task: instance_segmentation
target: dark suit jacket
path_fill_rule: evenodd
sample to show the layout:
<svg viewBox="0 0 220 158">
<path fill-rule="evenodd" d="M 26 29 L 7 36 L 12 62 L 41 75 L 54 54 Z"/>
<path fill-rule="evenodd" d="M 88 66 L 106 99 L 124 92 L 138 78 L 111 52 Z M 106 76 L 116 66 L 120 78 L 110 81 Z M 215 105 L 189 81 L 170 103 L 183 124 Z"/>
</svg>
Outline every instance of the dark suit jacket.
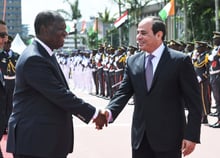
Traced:
<svg viewBox="0 0 220 158">
<path fill-rule="evenodd" d="M 199 87 L 193 67 L 190 58 L 182 53 L 170 50 L 166 47 L 157 66 L 154 76 L 152 85 L 149 91 L 147 89 L 145 75 L 145 53 L 139 53 L 128 58 L 126 67 L 124 77 L 119 89 L 109 103 L 108 108 L 112 111 L 113 122 L 126 104 L 130 97 L 134 94 L 135 103 L 132 126 L 132 147 L 137 150 L 145 133 L 152 148 L 157 151 L 165 151 L 177 149 L 180 149 L 181 143 L 183 138 L 199 143 L 200 141 L 201 111 L 202 107 Z M 188 121 L 187 126 L 184 110 L 184 104 L 186 103 L 189 110 Z"/>
<path fill-rule="evenodd" d="M 6 103 L 6 93 L 4 85 L 3 76 L 2 72 L 1 71 L 0 69 L 0 140 L 4 132 L 5 128 L 5 117 L 6 117 L 5 113 Z"/>
<path fill-rule="evenodd" d="M 13 104 L 14 108 L 9 120 L 9 130 L 7 146 L 7 151 L 17 154 L 37 156 L 48 157 L 65 156 L 73 150 L 73 129 L 72 114 L 78 117 L 84 122 L 88 123 L 95 113 L 95 108 L 82 100 L 76 96 L 70 91 L 68 86 L 62 73 L 57 69 L 56 65 L 52 62 L 51 58 L 44 48 L 38 43 L 35 40 L 21 55 L 17 61 L 16 70 L 16 83 Z"/>
</svg>

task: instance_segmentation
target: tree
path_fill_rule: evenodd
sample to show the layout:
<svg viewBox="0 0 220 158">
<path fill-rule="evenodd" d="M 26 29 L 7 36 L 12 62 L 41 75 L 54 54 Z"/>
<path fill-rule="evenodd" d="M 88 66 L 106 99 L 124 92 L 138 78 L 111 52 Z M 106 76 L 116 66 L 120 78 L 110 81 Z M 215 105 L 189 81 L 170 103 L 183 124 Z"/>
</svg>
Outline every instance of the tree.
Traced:
<svg viewBox="0 0 220 158">
<path fill-rule="evenodd" d="M 87 33 L 88 39 L 88 45 L 90 49 L 97 49 L 98 42 L 98 38 L 97 38 L 98 36 L 98 32 L 94 31 L 93 28 L 90 28 Z"/>
<path fill-rule="evenodd" d="M 211 39 L 212 33 L 215 27 L 215 13 L 214 15 L 215 10 L 215 6 L 214 1 L 198 0 L 176 0 L 176 12 L 179 12 L 180 14 L 177 15 L 176 14 L 176 18 L 183 26 L 184 24 L 184 33 L 185 41 L 189 41 L 202 40 L 208 41 Z"/>
<path fill-rule="evenodd" d="M 74 22 L 74 25 L 75 31 L 73 32 L 75 36 L 74 35 L 75 47 L 77 50 L 77 38 L 78 40 L 77 33 L 77 26 L 78 18 L 79 20 L 82 16 L 78 6 L 79 6 L 79 2 L 78 0 L 74 0 L 76 1 L 72 3 L 72 2 L 69 1 L 71 0 L 65 0 L 62 2 L 68 3 L 68 4 L 70 7 L 70 12 L 67 11 L 62 9 L 58 9 L 57 11 L 61 13 L 63 16 L 65 20 Z"/>
<path fill-rule="evenodd" d="M 112 37 L 110 34 L 114 28 L 113 29 L 112 25 L 115 20 L 114 16 L 117 14 L 114 14 L 113 17 L 110 17 L 110 10 L 107 9 L 109 8 L 105 8 L 105 9 L 104 13 L 98 12 L 99 17 L 97 18 L 102 22 L 103 26 L 103 31 L 102 29 L 103 35 L 102 43 L 110 43 L 112 46 L 113 44 L 111 41 L 113 40 L 109 40 L 108 36 L 110 35 Z"/>
<path fill-rule="evenodd" d="M 74 0 L 76 1 L 72 3 L 70 0 L 63 0 L 63 2 L 68 4 L 70 8 L 70 12 L 67 11 L 63 9 L 58 9 L 57 11 L 61 13 L 65 19 L 65 20 L 69 21 L 76 20 L 80 19 L 82 17 L 81 13 L 79 9 L 79 2 L 78 0 Z"/>
<path fill-rule="evenodd" d="M 215 5 L 214 1 L 200 0 L 187 0 L 188 6 L 187 16 L 189 17 L 189 21 L 188 26 L 190 34 L 190 39 L 193 40 L 203 40 L 207 41 L 211 40 L 212 34 L 212 33 L 215 29 Z"/>
</svg>

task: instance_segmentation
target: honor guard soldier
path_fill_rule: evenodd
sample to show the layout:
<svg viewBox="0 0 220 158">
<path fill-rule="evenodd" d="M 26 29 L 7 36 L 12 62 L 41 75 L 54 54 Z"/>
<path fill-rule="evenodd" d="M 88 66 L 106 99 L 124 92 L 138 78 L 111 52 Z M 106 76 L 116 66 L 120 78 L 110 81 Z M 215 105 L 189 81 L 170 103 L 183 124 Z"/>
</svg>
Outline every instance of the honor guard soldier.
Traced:
<svg viewBox="0 0 220 158">
<path fill-rule="evenodd" d="M 68 84 L 69 82 L 70 75 L 69 77 L 70 73 L 70 69 L 69 54 L 66 52 L 60 52 L 60 54 L 56 55 L 57 58 L 60 65 L 61 70 L 62 70 L 67 82 Z"/>
<path fill-rule="evenodd" d="M 123 77 L 124 71 L 126 60 L 126 48 L 122 46 L 123 47 L 119 47 L 115 58 L 115 67 L 116 65 L 115 76 L 116 76 L 115 81 L 116 88 L 117 90 L 121 82 Z"/>
<path fill-rule="evenodd" d="M 98 87 L 99 89 L 98 82 L 97 69 L 97 65 L 95 60 L 95 56 L 96 56 L 98 50 L 97 49 L 93 49 L 90 57 L 92 70 L 92 74 L 95 87 L 95 95 L 98 95 L 99 92 Z"/>
<path fill-rule="evenodd" d="M 210 70 L 210 82 L 213 94 L 214 100 L 215 98 L 216 107 L 216 111 L 215 113 L 211 113 L 210 116 L 216 116 L 218 117 L 218 121 L 214 124 L 209 126 L 215 128 L 220 128 L 220 32 L 213 32 L 214 36 L 213 37 L 213 43 L 214 47 L 212 51 L 210 56 L 209 57 L 210 63 L 211 61 Z"/>
<path fill-rule="evenodd" d="M 137 47 L 131 45 L 128 47 L 126 59 L 130 56 L 135 54 L 137 50 Z"/>
<path fill-rule="evenodd" d="M 207 124 L 208 122 L 207 115 L 210 113 L 211 109 L 211 95 L 209 79 L 209 63 L 208 59 L 209 55 L 209 50 L 207 42 L 200 41 L 196 41 L 195 44 L 195 49 L 193 57 L 195 57 L 192 59 L 194 68 L 197 75 L 198 83 L 199 81 L 201 95 L 202 99 L 202 106 L 203 111 L 201 124 L 202 123 Z"/>
<path fill-rule="evenodd" d="M 182 50 L 180 49 L 181 47 L 181 43 L 175 40 L 171 40 L 168 44 L 167 46 L 172 49 L 178 51 Z"/>
<path fill-rule="evenodd" d="M 0 66 L 2 70 L 5 83 L 6 97 L 6 116 L 5 129 L 5 133 L 7 133 L 7 129 L 8 121 L 10 114 L 11 114 L 13 105 L 12 106 L 13 98 L 13 94 L 15 83 L 15 69 L 16 63 L 20 55 L 12 50 L 11 49 L 11 44 L 13 40 L 12 36 L 8 36 L 8 40 L 4 45 L 4 52 L 1 53 L 0 62 L 1 60 L 1 66 Z"/>
<path fill-rule="evenodd" d="M 82 76 L 85 76 L 82 79 L 83 83 L 84 82 L 83 86 L 83 90 L 86 92 L 90 94 L 92 94 L 93 86 L 92 68 L 92 64 L 90 58 L 91 51 L 89 50 L 85 50 L 83 53 L 83 58 L 82 63 L 83 67 Z"/>
<path fill-rule="evenodd" d="M 182 41 L 180 41 L 180 45 L 181 44 L 179 48 L 179 51 L 183 52 L 184 53 L 185 53 L 186 43 L 185 43 Z"/>
<path fill-rule="evenodd" d="M 102 63 L 104 54 L 104 46 L 100 45 L 98 49 L 98 51 L 95 57 L 95 59 L 97 66 L 97 70 L 98 82 L 98 86 L 99 92 L 98 96 L 103 97 L 104 97 L 105 93 L 104 79 L 103 74 L 103 67 Z"/>
<path fill-rule="evenodd" d="M 110 98 L 112 98 L 114 93 L 115 93 L 116 88 L 113 86 L 115 83 L 115 72 L 116 68 L 114 64 L 115 60 L 115 50 L 112 46 L 110 49 L 109 60 L 109 62 L 107 66 L 108 66 L 109 72 L 109 82 L 110 86 L 109 84 L 110 89 L 109 90 Z"/>
<path fill-rule="evenodd" d="M 187 42 L 186 47 L 186 52 L 192 59 L 192 57 L 194 50 L 194 43 L 192 42 Z"/>
<path fill-rule="evenodd" d="M 105 50 L 105 52 L 103 56 L 103 60 L 102 63 L 103 67 L 104 83 L 104 87 L 106 87 L 106 92 L 105 90 L 106 94 L 105 93 L 104 98 L 109 99 L 110 97 L 110 88 L 111 90 L 110 86 L 109 73 L 109 66 L 108 68 L 110 57 L 110 50 L 111 46 L 108 46 Z"/>
</svg>

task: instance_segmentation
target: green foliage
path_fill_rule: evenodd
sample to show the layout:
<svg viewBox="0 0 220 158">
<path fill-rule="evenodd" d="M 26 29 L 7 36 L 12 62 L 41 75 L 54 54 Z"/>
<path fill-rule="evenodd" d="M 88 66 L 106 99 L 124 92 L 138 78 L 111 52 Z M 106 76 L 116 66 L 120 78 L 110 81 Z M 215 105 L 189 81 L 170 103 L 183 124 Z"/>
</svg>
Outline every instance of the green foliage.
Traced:
<svg viewBox="0 0 220 158">
<path fill-rule="evenodd" d="M 215 29 L 215 5 L 214 0 L 210 1 L 204 0 L 187 0 L 187 8 L 188 26 L 189 32 L 191 32 L 190 37 L 191 40 L 199 40 L 210 41 L 212 36 L 212 33 Z"/>
<path fill-rule="evenodd" d="M 82 17 L 81 13 L 79 9 L 79 0 L 75 0 L 75 2 L 71 2 L 71 0 L 63 0 L 63 2 L 68 4 L 70 8 L 70 14 L 68 11 L 61 9 L 59 9 L 56 11 L 62 14 L 66 21 L 71 21 L 76 20 L 77 22 L 79 18 L 80 19 Z M 75 46 L 76 49 L 77 47 L 77 38 L 78 40 L 77 32 L 76 32 L 74 40 Z M 68 27 L 66 31 L 68 31 L 69 28 Z"/>
<path fill-rule="evenodd" d="M 98 47 L 98 33 L 93 30 L 93 28 L 90 28 L 87 33 L 88 39 L 88 44 L 90 49 L 94 49 Z"/>
<path fill-rule="evenodd" d="M 109 8 L 105 8 L 105 9 L 104 13 L 99 12 L 98 15 L 99 15 L 99 19 L 105 24 L 110 24 L 114 22 L 115 18 L 113 17 L 115 16 L 114 14 L 112 18 L 111 16 L 110 18 L 110 10 L 107 9 Z"/>
</svg>

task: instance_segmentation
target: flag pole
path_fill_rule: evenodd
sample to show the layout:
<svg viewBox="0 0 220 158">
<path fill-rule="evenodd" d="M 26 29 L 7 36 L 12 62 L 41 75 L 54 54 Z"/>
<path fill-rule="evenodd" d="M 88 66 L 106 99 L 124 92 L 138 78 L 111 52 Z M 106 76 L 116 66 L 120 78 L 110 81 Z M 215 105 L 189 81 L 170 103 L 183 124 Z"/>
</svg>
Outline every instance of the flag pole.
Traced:
<svg viewBox="0 0 220 158">
<path fill-rule="evenodd" d="M 5 21 L 5 17 L 6 11 L 7 0 L 4 0 L 3 9 L 3 15 L 2 20 Z"/>
<path fill-rule="evenodd" d="M 176 40 L 177 35 L 176 22 L 176 0 L 174 0 L 174 32 L 175 30 L 174 39 Z"/>
<path fill-rule="evenodd" d="M 123 45 L 122 44 L 122 31 L 120 26 L 119 28 L 119 46 Z M 119 17 L 121 17 L 121 0 L 119 0 Z"/>
</svg>

